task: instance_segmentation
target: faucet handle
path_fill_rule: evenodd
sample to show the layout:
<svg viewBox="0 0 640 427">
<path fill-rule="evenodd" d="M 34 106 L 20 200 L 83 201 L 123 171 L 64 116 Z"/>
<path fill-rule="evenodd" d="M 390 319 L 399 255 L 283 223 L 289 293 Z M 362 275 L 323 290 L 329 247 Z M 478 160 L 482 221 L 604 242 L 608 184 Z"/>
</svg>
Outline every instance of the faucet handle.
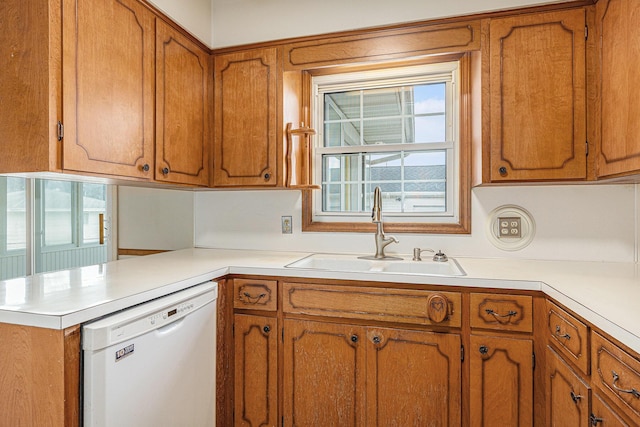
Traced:
<svg viewBox="0 0 640 427">
<path fill-rule="evenodd" d="M 416 247 L 416 248 L 413 249 L 413 261 L 422 261 L 421 254 L 422 252 L 427 251 L 434 252 L 435 254 L 435 251 L 431 249 L 421 249 Z"/>
</svg>

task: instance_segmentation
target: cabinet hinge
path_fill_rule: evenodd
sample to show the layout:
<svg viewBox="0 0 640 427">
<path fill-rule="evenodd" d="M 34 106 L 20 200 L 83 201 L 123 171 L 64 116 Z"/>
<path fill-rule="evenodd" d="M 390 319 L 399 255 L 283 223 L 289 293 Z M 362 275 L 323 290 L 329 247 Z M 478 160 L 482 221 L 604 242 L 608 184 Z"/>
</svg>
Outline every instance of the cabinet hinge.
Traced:
<svg viewBox="0 0 640 427">
<path fill-rule="evenodd" d="M 58 141 L 62 141 L 62 140 L 64 137 L 64 128 L 63 124 L 59 121 L 58 120 L 57 127 L 57 135 Z"/>
<path fill-rule="evenodd" d="M 284 328 L 282 328 L 281 331 L 281 337 L 283 344 L 285 340 L 284 339 Z"/>
<path fill-rule="evenodd" d="M 589 39 L 588 38 L 588 26 L 585 25 L 585 40 Z"/>
<path fill-rule="evenodd" d="M 532 369 L 535 370 L 536 364 L 536 360 L 535 353 L 536 352 L 532 353 Z"/>
<path fill-rule="evenodd" d="M 282 416 L 281 419 L 281 426 L 284 427 L 284 416 Z"/>
<path fill-rule="evenodd" d="M 590 155 L 589 154 L 589 145 L 588 141 L 585 141 L 586 147 L 586 156 Z"/>
<path fill-rule="evenodd" d="M 464 355 L 465 357 L 464 351 L 464 347 L 465 346 L 461 345 L 460 352 L 461 361 L 464 362 Z"/>
</svg>

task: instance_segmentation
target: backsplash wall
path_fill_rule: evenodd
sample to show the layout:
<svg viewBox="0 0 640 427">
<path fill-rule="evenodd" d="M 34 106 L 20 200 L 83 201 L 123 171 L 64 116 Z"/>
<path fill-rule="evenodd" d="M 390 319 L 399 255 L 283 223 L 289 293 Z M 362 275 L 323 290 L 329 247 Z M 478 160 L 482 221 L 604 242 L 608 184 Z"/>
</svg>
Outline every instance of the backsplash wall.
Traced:
<svg viewBox="0 0 640 427">
<path fill-rule="evenodd" d="M 448 255 L 499 258 L 548 259 L 635 262 L 637 257 L 636 190 L 635 185 L 576 185 L 544 186 L 480 187 L 472 191 L 472 234 L 466 235 L 394 234 L 401 242 L 387 247 L 387 253 L 410 254 L 414 247 L 441 249 Z M 194 193 L 195 213 L 194 243 L 198 247 L 316 252 L 374 253 L 374 233 L 301 233 L 301 192 L 291 190 L 263 190 L 259 191 L 215 191 Z M 536 234 L 530 245 L 518 251 L 504 251 L 493 246 L 487 235 L 488 213 L 501 205 L 519 205 L 532 214 L 536 224 Z M 281 216 L 293 216 L 293 234 L 281 234 Z"/>
</svg>

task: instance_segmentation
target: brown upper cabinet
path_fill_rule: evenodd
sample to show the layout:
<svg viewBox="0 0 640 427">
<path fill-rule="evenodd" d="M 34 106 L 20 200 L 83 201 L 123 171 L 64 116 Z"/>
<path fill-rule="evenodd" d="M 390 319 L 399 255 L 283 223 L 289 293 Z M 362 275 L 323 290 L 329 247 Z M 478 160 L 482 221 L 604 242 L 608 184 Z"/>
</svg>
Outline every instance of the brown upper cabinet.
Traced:
<svg viewBox="0 0 640 427">
<path fill-rule="evenodd" d="M 486 126 L 490 131 L 490 154 L 489 171 L 483 174 L 485 182 L 521 181 L 580 180 L 587 177 L 585 62 L 585 11 L 581 8 L 563 11 L 513 16 L 490 21 L 489 53 L 489 94 L 490 110 Z"/>
<path fill-rule="evenodd" d="M 0 173 L 25 172 L 65 172 L 141 180 L 204 185 L 208 184 L 208 148 L 210 143 L 209 104 L 209 52 L 168 26 L 152 9 L 137 0 L 51 0 L 47 2 L 24 2 L 12 0 L 0 3 L 3 30 L 0 40 L 3 57 L 10 58 L 9 71 L 0 77 L 1 99 L 0 113 L 5 119 L 0 126 L 5 135 L 0 144 L 3 155 L 0 161 Z"/>
<path fill-rule="evenodd" d="M 640 172 L 640 98 L 637 93 L 640 86 L 640 28 L 637 24 L 640 19 L 640 2 L 632 0 L 599 0 L 596 6 L 596 15 L 595 22 L 596 76 L 593 81 L 595 90 L 595 139 L 601 141 L 597 157 L 597 174 L 599 178 L 620 175 L 636 174 Z"/>
<path fill-rule="evenodd" d="M 214 61 L 214 162 L 213 185 L 222 187 L 245 186 L 276 186 L 281 181 L 282 171 L 282 153 L 277 149 L 278 143 L 277 135 L 281 133 L 277 120 L 280 95 L 278 94 L 281 78 L 278 65 L 278 48 L 263 48 L 216 55 Z"/>
<path fill-rule="evenodd" d="M 209 165 L 211 141 L 211 90 L 210 55 L 201 49 L 185 36 L 158 19 L 156 30 L 156 157 L 155 179 L 159 181 L 205 186 L 209 185 Z"/>
</svg>

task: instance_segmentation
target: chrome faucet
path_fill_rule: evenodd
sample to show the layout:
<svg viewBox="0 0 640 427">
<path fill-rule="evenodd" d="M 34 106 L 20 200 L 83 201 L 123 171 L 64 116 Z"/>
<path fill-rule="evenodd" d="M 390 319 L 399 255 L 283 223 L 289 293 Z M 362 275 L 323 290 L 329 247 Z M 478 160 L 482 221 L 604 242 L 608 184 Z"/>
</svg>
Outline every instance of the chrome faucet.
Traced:
<svg viewBox="0 0 640 427">
<path fill-rule="evenodd" d="M 374 191 L 374 196 L 372 212 L 372 222 L 376 224 L 377 226 L 375 237 L 376 253 L 372 256 L 362 257 L 360 258 L 373 259 L 401 259 L 401 258 L 385 255 L 384 250 L 390 243 L 398 243 L 399 241 L 393 236 L 386 237 L 383 230 L 382 211 L 382 196 L 380 187 L 376 187 Z"/>
</svg>

